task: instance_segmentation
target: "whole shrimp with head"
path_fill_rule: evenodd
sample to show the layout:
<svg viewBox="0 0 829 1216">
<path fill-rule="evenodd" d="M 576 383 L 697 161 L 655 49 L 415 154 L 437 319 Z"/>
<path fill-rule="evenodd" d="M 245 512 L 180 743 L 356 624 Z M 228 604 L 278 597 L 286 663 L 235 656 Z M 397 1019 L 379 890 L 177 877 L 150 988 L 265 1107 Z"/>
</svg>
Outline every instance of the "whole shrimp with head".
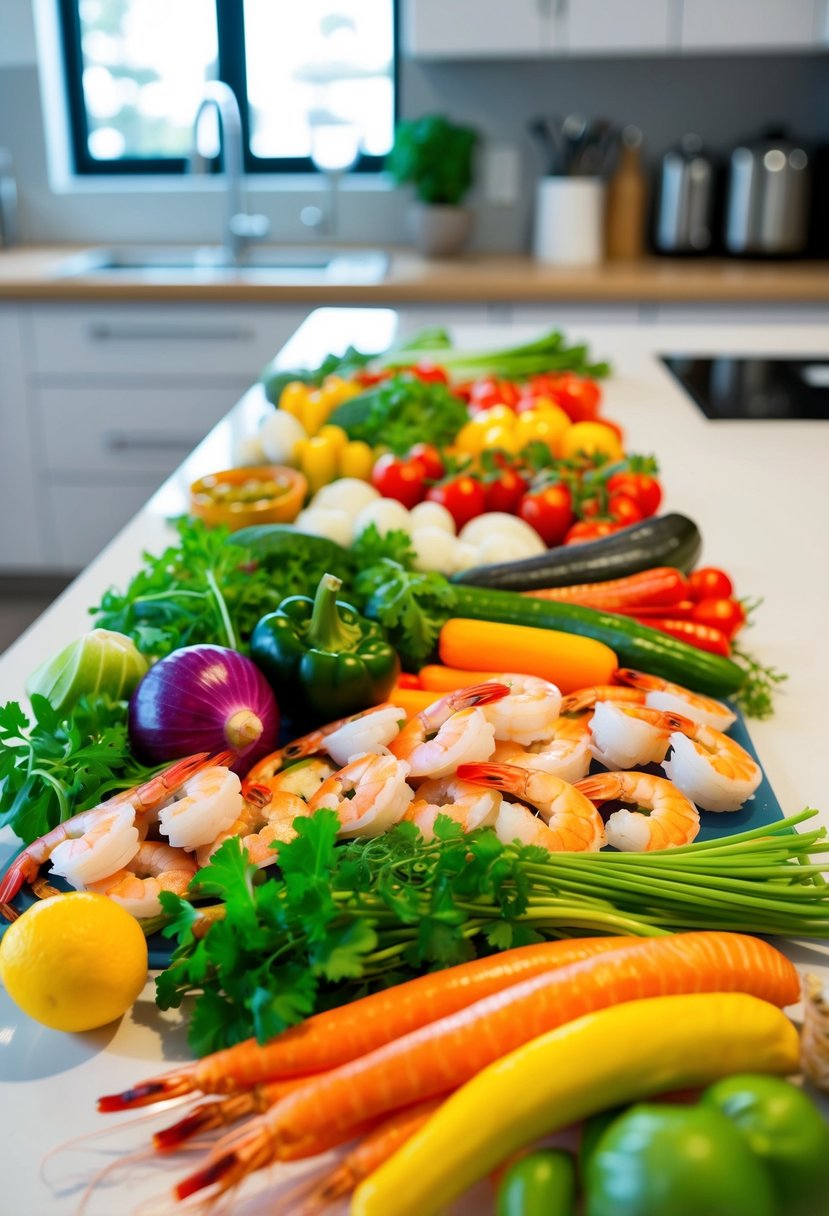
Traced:
<svg viewBox="0 0 829 1216">
<path fill-rule="evenodd" d="M 207 798 L 208 830 L 215 835 L 235 818 L 241 805 L 238 778 L 223 766 L 232 760 L 231 753 L 223 753 L 212 759 L 204 752 L 175 762 L 142 785 L 121 792 L 97 806 L 76 814 L 30 844 L 16 856 L 0 883 L 0 904 L 12 900 L 25 882 L 32 882 L 46 861 L 51 861 L 53 871 L 62 876 L 77 890 L 107 878 L 126 867 L 135 856 L 157 811 L 159 823 L 171 798 L 182 790 L 193 808 L 200 776 L 205 775 L 205 789 L 221 778 L 209 774 L 228 774 L 236 784 L 237 800 L 230 793 L 223 809 L 215 793 Z"/>
<path fill-rule="evenodd" d="M 391 743 L 389 749 L 398 759 L 407 761 L 411 777 L 440 777 L 452 775 L 461 764 L 485 760 L 491 756 L 495 745 L 495 727 L 488 721 L 483 707 L 506 697 L 510 692 L 505 684 L 488 682 L 451 692 L 414 716 Z"/>
</svg>

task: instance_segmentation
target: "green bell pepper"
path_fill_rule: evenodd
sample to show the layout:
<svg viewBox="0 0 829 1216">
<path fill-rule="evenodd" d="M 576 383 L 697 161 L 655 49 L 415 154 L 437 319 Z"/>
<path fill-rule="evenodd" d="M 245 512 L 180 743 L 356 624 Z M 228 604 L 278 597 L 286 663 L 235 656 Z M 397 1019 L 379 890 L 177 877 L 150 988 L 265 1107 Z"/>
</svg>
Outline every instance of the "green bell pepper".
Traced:
<svg viewBox="0 0 829 1216">
<path fill-rule="evenodd" d="M 781 1078 L 765 1075 L 746 1074 L 727 1078 L 709 1087 L 701 1097 L 702 1104 L 718 1108 L 729 1118 L 767 1168 L 778 1198 L 780 1211 L 787 1216 L 814 1216 L 823 1211 L 829 1211 L 829 1125 L 803 1090 Z"/>
<path fill-rule="evenodd" d="M 250 654 L 273 688 L 286 716 L 327 722 L 361 711 L 385 700 L 401 672 L 399 659 L 380 626 L 364 618 L 349 604 L 335 598 L 342 584 L 340 579 L 327 573 L 321 579 L 315 597 L 294 596 L 284 600 L 276 611 L 265 616 L 258 622 L 251 637 Z"/>
<path fill-rule="evenodd" d="M 606 1129 L 587 1164 L 585 1216 L 783 1216 L 777 1206 L 770 1175 L 732 1123 L 713 1106 L 639 1104 L 630 1108 Z"/>
<path fill-rule="evenodd" d="M 498 1189 L 495 1216 L 574 1216 L 576 1201 L 576 1174 L 575 1161 L 571 1154 L 556 1149 L 540 1149 L 518 1159 L 507 1170 Z"/>
</svg>

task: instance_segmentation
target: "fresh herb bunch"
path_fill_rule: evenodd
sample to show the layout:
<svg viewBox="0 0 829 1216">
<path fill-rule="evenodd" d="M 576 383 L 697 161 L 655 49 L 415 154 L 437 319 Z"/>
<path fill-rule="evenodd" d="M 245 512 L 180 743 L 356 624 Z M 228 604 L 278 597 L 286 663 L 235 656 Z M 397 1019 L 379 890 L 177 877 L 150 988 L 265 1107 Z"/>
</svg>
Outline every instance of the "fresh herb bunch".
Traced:
<svg viewBox="0 0 829 1216">
<path fill-rule="evenodd" d="M 396 127 L 393 147 L 385 162 L 385 167 L 398 185 L 413 184 L 418 200 L 431 205 L 459 205 L 471 186 L 473 174 L 473 153 L 479 136 L 473 128 L 456 124 L 441 115 L 426 115 L 416 119 L 399 122 Z"/>
<path fill-rule="evenodd" d="M 309 594 L 326 571 L 312 548 L 304 544 L 299 533 L 289 552 L 280 551 L 279 561 L 253 560 L 246 549 L 235 544 L 227 528 L 208 529 L 202 521 L 184 517 L 175 522 L 179 540 L 158 556 L 144 555 L 145 565 L 123 593 L 110 589 L 92 610 L 97 626 L 122 632 L 132 638 L 140 651 L 160 659 L 178 648 L 203 643 L 214 643 L 243 651 L 256 624 L 263 615 L 276 609 L 283 598 L 295 594 Z"/>
<path fill-rule="evenodd" d="M 29 719 L 16 701 L 0 707 L 0 787 L 4 809 L 0 815 L 0 826 L 8 826 L 27 844 L 46 833 L 62 821 L 101 802 L 116 791 L 129 788 L 149 778 L 157 769 L 142 766 L 131 753 L 127 732 L 127 703 L 102 696 L 84 697 L 65 714 L 56 713 L 44 696 L 33 694 L 31 700 L 33 718 Z"/>
<path fill-rule="evenodd" d="M 825 849 L 822 830 L 794 834 L 790 828 L 817 813 L 813 811 L 719 841 L 697 843 L 660 853 L 551 854 L 540 848 L 502 844 L 490 828 L 467 834 L 445 816 L 437 817 L 434 841 L 425 842 L 414 824 L 404 823 L 371 840 L 337 841 L 338 818 L 324 809 L 312 817 L 295 820 L 296 840 L 279 848 L 279 871 L 270 876 L 249 863 L 237 838 L 228 839 L 190 885 L 196 896 L 216 896 L 224 902 L 202 909 L 180 897 L 162 892 L 161 901 L 170 920 L 164 932 L 179 939 L 170 967 L 156 980 L 160 1008 L 178 1007 L 186 996 L 195 996 L 188 1040 L 196 1053 L 205 1054 L 254 1035 L 262 1042 L 317 1011 L 416 976 L 484 954 L 550 938 L 595 933 L 653 936 L 684 929 L 718 929 L 800 937 L 829 938 L 829 886 L 820 879 L 829 862 L 810 864 L 812 856 Z"/>
<path fill-rule="evenodd" d="M 427 382 L 401 372 L 337 407 L 329 419 L 330 423 L 343 427 L 351 440 L 362 440 L 371 445 L 384 445 L 400 456 L 404 454 L 417 442 L 427 442 L 440 448 L 450 445 L 459 430 L 468 420 L 467 405 L 443 383 Z"/>
</svg>

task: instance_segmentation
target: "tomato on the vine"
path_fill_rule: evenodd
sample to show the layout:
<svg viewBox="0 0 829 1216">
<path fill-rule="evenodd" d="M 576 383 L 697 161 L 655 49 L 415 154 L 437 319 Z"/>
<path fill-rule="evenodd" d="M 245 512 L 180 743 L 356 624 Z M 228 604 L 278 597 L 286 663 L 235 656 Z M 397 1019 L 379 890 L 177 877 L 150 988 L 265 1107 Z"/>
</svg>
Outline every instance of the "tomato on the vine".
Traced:
<svg viewBox="0 0 829 1216">
<path fill-rule="evenodd" d="M 548 374 L 531 377 L 530 383 L 534 394 L 543 395 L 562 407 L 574 422 L 595 420 L 598 416 L 601 397 L 601 390 L 596 381 L 570 373 Z"/>
<path fill-rule="evenodd" d="M 692 572 L 689 576 L 689 592 L 690 598 L 696 601 L 706 598 L 728 598 L 734 595 L 734 586 L 729 576 L 722 569 L 710 567 L 702 567 Z"/>
<path fill-rule="evenodd" d="M 612 520 L 626 525 L 640 522 L 643 518 L 643 513 L 635 499 L 626 493 L 616 492 L 609 495 L 608 512 Z"/>
<path fill-rule="evenodd" d="M 497 405 L 505 405 L 512 408 L 518 403 L 520 392 L 517 385 L 510 381 L 490 377 L 476 380 L 472 385 L 469 391 L 469 410 L 473 415 Z"/>
<path fill-rule="evenodd" d="M 485 488 L 486 500 L 486 510 L 492 512 L 516 513 L 522 498 L 528 489 L 528 483 L 512 468 L 504 467 L 496 477 L 487 483 Z"/>
<path fill-rule="evenodd" d="M 556 483 L 534 492 L 526 493 L 519 502 L 518 515 L 535 529 L 548 547 L 552 547 L 561 543 L 574 518 L 571 492 L 567 486 L 561 483 Z"/>
<path fill-rule="evenodd" d="M 696 622 L 719 629 L 731 640 L 746 622 L 746 613 L 741 602 L 732 598 L 710 596 L 701 599 L 696 602 L 691 610 L 691 619 Z"/>
<path fill-rule="evenodd" d="M 486 508 L 486 497 L 483 484 L 477 479 L 467 474 L 463 474 L 450 480 L 434 485 L 426 491 L 426 499 L 444 506 L 451 514 L 458 530 L 472 519 L 483 513 Z"/>
<path fill-rule="evenodd" d="M 448 384 L 449 377 L 445 369 L 439 365 L 424 362 L 418 363 L 407 369 L 410 373 L 423 382 Z"/>
<path fill-rule="evenodd" d="M 383 497 L 395 499 L 409 510 L 423 500 L 426 490 L 424 465 L 417 459 L 402 459 L 390 453 L 380 457 L 375 463 L 371 477 L 372 484 Z"/>
<path fill-rule="evenodd" d="M 417 443 L 410 448 L 407 455 L 408 460 L 416 459 L 423 467 L 425 478 L 430 481 L 435 481 L 443 477 L 445 470 L 440 453 L 435 446 L 427 443 Z"/>
<path fill-rule="evenodd" d="M 662 489 L 658 480 L 650 474 L 627 471 L 621 471 L 611 475 L 607 480 L 607 490 L 612 494 L 617 492 L 625 494 L 635 501 L 643 517 L 647 518 L 655 514 L 659 507 L 662 500 Z"/>
<path fill-rule="evenodd" d="M 565 535 L 563 543 L 567 545 L 581 543 L 601 538 L 620 530 L 627 525 L 616 522 L 599 520 L 594 521 L 584 520 L 579 520 L 570 527 Z"/>
</svg>

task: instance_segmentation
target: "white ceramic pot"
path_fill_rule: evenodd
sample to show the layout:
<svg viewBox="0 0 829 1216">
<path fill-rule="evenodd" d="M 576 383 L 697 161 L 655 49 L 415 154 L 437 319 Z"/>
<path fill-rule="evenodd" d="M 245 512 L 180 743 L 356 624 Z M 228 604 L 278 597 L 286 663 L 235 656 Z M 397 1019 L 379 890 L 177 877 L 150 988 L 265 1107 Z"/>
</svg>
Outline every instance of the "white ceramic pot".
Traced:
<svg viewBox="0 0 829 1216">
<path fill-rule="evenodd" d="M 409 229 L 413 242 L 424 256 L 431 257 L 449 256 L 458 252 L 469 235 L 472 225 L 472 213 L 469 209 L 458 206 L 412 203 L 408 213 Z"/>
<path fill-rule="evenodd" d="M 542 262 L 561 265 L 590 265 L 602 261 L 604 256 L 604 231 L 605 185 L 601 179 L 592 177 L 561 177 L 544 177 L 538 181 L 533 242 L 534 257 Z"/>
</svg>

